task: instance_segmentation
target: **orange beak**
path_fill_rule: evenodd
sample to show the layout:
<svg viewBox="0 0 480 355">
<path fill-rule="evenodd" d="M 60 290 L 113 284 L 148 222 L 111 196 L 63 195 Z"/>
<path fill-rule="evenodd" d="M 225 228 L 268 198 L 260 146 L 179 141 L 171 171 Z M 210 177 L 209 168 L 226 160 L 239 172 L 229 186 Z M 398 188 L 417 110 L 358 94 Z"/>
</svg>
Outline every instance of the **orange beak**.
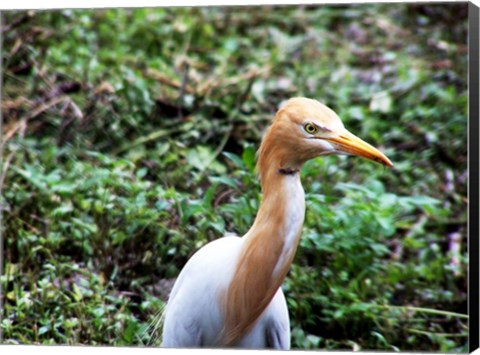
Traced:
<svg viewBox="0 0 480 355">
<path fill-rule="evenodd" d="M 326 140 L 334 143 L 336 148 L 340 151 L 345 153 L 362 157 L 375 161 L 389 167 L 393 167 L 393 163 L 382 153 L 377 149 L 371 145 L 349 132 L 346 129 L 343 133 L 338 136 L 330 138 L 323 138 Z"/>
</svg>

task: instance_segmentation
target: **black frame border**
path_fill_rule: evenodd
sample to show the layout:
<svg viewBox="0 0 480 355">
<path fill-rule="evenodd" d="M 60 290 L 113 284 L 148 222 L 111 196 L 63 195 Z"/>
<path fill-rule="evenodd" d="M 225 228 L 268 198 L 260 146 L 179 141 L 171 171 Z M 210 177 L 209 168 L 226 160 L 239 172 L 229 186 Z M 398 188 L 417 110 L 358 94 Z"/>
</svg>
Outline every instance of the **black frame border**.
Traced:
<svg viewBox="0 0 480 355">
<path fill-rule="evenodd" d="M 479 141 L 480 137 L 479 126 L 479 102 L 480 98 L 479 93 L 479 7 L 470 1 L 468 14 L 469 20 L 469 126 L 469 212 L 469 225 L 468 229 L 469 237 L 469 324 L 469 352 L 472 352 L 479 347 L 479 250 Z"/>
</svg>

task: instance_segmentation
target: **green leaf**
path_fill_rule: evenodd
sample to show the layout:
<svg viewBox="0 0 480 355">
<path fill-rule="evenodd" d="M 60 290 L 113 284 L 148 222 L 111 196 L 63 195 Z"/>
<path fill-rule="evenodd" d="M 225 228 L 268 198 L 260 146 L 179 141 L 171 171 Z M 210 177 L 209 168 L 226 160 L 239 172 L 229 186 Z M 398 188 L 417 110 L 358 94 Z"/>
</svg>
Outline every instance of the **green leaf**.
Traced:
<svg viewBox="0 0 480 355">
<path fill-rule="evenodd" d="M 253 146 L 246 146 L 242 154 L 242 161 L 246 167 L 247 167 L 250 172 L 254 172 L 255 168 L 256 161 L 255 154 L 256 156 L 255 149 Z"/>
<path fill-rule="evenodd" d="M 229 152 L 223 152 L 222 154 L 225 156 L 237 166 L 238 168 L 245 169 L 245 166 L 243 161 L 239 156 Z"/>
<path fill-rule="evenodd" d="M 224 176 L 220 176 L 216 177 L 209 177 L 209 179 L 212 183 L 217 184 L 221 184 L 226 185 L 234 189 L 238 189 L 238 185 L 237 180 Z"/>
</svg>

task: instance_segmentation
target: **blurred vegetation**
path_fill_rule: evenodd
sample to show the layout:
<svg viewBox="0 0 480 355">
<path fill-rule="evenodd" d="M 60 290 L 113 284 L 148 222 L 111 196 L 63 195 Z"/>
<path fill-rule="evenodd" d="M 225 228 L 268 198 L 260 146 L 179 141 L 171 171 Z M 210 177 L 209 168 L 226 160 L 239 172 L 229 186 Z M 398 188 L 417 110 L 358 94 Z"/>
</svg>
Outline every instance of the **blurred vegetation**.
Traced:
<svg viewBox="0 0 480 355">
<path fill-rule="evenodd" d="M 61 344 L 160 345 L 151 331 L 174 279 L 186 261 L 198 248 L 228 231 L 243 235 L 253 221 L 261 196 L 254 170 L 256 148 L 280 101 L 296 95 L 316 98 L 333 108 L 351 131 L 384 151 L 396 165 L 391 170 L 358 158 L 328 157 L 308 162 L 301 173 L 307 200 L 307 213 L 301 244 L 284 286 L 292 324 L 292 347 L 305 349 L 408 350 L 456 352 L 468 350 L 467 281 L 467 4 L 377 4 L 328 6 L 189 8 L 38 11 L 3 12 L 2 165 L 0 183 L 4 242 L 2 331 L 5 344 Z"/>
</svg>

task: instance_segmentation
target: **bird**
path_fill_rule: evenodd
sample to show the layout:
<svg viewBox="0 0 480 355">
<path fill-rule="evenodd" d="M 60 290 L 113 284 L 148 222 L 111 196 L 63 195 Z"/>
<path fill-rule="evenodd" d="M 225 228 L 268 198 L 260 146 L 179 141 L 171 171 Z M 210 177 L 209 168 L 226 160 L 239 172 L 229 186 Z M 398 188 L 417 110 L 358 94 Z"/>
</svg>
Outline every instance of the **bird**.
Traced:
<svg viewBox="0 0 480 355">
<path fill-rule="evenodd" d="M 228 235 L 208 243 L 195 252 L 182 269 L 174 284 L 163 314 L 162 348 L 210 348 L 291 349 L 290 324 L 286 300 L 281 287 L 292 263 L 301 235 L 305 213 L 305 199 L 300 177 L 300 169 L 306 161 L 320 156 L 335 155 L 351 155 L 363 157 L 389 167 L 394 165 L 382 152 L 348 131 L 336 113 L 331 109 L 317 100 L 303 97 L 294 97 L 284 102 L 279 108 L 264 135 L 257 153 L 257 172 L 261 182 L 262 199 L 252 226 L 243 237 Z"/>
</svg>

